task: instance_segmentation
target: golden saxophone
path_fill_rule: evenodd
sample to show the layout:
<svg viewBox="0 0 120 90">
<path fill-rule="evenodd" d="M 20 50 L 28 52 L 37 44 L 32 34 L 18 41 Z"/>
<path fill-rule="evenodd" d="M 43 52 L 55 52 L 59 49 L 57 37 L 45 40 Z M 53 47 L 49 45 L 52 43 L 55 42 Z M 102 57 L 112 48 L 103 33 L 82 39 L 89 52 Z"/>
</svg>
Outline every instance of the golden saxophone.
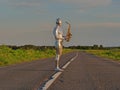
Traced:
<svg viewBox="0 0 120 90">
<path fill-rule="evenodd" d="M 66 41 L 69 42 L 71 38 L 72 35 L 70 29 L 71 31 L 71 27 L 70 22 L 69 24 L 66 20 L 66 22 L 68 25 L 68 30 L 66 34 Z"/>
</svg>

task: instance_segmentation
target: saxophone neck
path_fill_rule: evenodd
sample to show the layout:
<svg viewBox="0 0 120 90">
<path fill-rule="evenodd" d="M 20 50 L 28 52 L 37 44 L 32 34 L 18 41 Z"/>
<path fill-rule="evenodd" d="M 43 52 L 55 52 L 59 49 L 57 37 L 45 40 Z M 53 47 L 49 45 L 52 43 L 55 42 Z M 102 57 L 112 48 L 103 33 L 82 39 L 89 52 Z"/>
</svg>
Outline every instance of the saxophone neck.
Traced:
<svg viewBox="0 0 120 90">
<path fill-rule="evenodd" d="M 70 27 L 70 23 L 66 21 L 66 22 Z"/>
<path fill-rule="evenodd" d="M 66 21 L 66 22 L 68 25 L 68 29 L 72 28 L 71 27 L 70 23 Z"/>
</svg>

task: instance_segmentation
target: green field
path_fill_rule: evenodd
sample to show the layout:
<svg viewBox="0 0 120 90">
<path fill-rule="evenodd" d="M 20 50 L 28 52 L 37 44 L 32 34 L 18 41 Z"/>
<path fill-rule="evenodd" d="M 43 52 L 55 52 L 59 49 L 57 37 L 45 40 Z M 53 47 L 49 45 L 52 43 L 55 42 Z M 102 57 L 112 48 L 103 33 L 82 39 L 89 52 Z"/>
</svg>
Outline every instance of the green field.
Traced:
<svg viewBox="0 0 120 90">
<path fill-rule="evenodd" d="M 109 50 L 86 50 L 86 52 L 91 53 L 95 55 L 103 57 L 108 58 L 115 60 L 120 61 L 120 49 L 113 49 Z"/>
<path fill-rule="evenodd" d="M 55 49 L 48 49 L 48 48 L 43 50 L 29 49 L 18 49 L 14 50 L 14 49 L 8 47 L 8 46 L 3 45 L 1 46 L 0 47 L 0 66 L 10 65 L 13 64 L 25 62 L 29 62 L 35 60 L 42 59 L 43 58 L 47 58 L 55 56 Z M 69 49 L 64 49 L 64 51 L 62 52 L 66 53 L 72 51 Z"/>
<path fill-rule="evenodd" d="M 26 62 L 30 62 L 31 61 L 40 59 L 45 58 L 54 57 L 55 55 L 55 49 L 53 48 L 46 48 L 40 49 L 36 47 L 33 46 L 32 48 L 29 46 L 28 45 L 26 49 L 26 45 L 24 48 L 20 48 L 14 49 L 9 47 L 5 45 L 1 45 L 0 48 L 0 66 L 3 66 L 15 64 Z M 120 49 L 116 49 L 104 50 L 94 50 L 90 49 L 92 50 L 85 50 L 86 52 L 91 53 L 95 55 L 107 58 L 110 58 L 114 60 L 120 61 Z M 76 49 L 65 49 L 64 48 L 63 53 L 67 53 L 72 51 Z"/>
</svg>

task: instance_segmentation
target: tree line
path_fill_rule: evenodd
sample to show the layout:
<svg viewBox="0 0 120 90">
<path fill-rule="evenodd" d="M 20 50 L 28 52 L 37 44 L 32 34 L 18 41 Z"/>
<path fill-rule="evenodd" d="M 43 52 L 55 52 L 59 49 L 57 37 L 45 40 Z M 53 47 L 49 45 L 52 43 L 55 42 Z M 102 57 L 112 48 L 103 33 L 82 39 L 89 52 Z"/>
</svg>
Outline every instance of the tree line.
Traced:
<svg viewBox="0 0 120 90">
<path fill-rule="evenodd" d="M 120 47 L 103 47 L 103 45 L 96 45 L 96 44 L 92 46 L 79 46 L 81 45 L 75 46 L 71 46 L 67 47 L 63 46 L 64 48 L 69 49 L 75 49 L 88 50 L 98 50 L 96 49 L 102 50 L 103 48 L 103 50 L 107 49 L 105 50 L 112 49 L 120 49 Z M 11 45 L 5 45 L 8 47 L 14 49 L 12 50 L 21 49 L 28 50 L 29 49 L 40 50 L 51 49 L 55 49 L 55 47 L 53 46 L 42 46 L 28 45 L 19 46 Z M 2 45 L 0 45 L 0 46 L 4 46 Z"/>
<path fill-rule="evenodd" d="M 68 48 L 72 49 L 76 49 L 87 50 L 103 50 L 116 49 L 120 49 L 120 46 L 116 47 L 112 46 L 114 47 L 105 47 L 102 45 L 96 45 L 96 44 L 92 46 L 69 46 Z"/>
</svg>

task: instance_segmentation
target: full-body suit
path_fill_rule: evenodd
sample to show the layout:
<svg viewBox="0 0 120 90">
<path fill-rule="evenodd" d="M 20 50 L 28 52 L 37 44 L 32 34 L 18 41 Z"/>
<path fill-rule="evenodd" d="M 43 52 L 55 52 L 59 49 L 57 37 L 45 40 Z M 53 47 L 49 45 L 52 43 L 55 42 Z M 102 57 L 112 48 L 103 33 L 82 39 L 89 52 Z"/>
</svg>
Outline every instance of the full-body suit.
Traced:
<svg viewBox="0 0 120 90">
<path fill-rule="evenodd" d="M 64 39 L 65 39 L 63 35 L 63 31 L 61 27 L 62 22 L 60 22 L 62 21 L 58 18 L 56 22 L 56 25 L 54 29 L 53 30 L 53 34 L 55 38 L 55 46 L 56 52 L 56 56 L 55 60 L 56 58 L 55 62 L 56 66 L 56 70 L 60 70 L 59 65 L 59 61 L 62 54 L 63 47 L 62 43 Z"/>
</svg>

